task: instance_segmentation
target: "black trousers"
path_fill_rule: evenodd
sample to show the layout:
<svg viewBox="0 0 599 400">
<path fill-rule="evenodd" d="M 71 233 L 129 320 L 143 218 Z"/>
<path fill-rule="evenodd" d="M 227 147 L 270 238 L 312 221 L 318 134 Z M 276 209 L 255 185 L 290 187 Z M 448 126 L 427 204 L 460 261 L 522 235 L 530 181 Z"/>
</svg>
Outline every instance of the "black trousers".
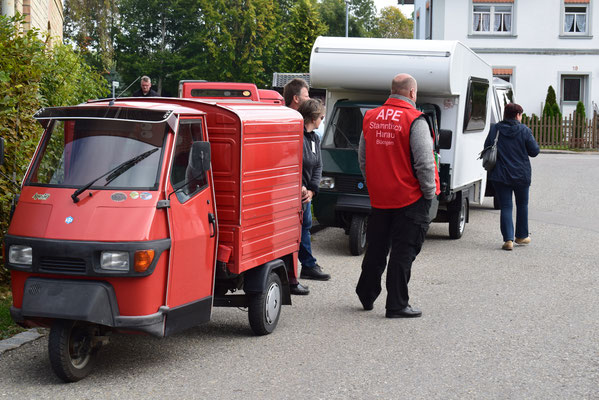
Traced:
<svg viewBox="0 0 599 400">
<path fill-rule="evenodd" d="M 387 294 L 386 309 L 394 311 L 404 309 L 408 304 L 409 299 L 408 290 L 408 284 L 410 279 L 412 263 L 421 250 L 430 222 L 429 213 L 431 202 L 423 197 L 416 202 L 408 206 L 397 209 L 382 209 L 372 208 L 371 214 L 368 220 L 367 235 L 367 248 L 362 264 L 362 271 L 355 291 L 364 303 L 374 302 L 381 292 L 381 276 L 387 267 L 387 275 L 386 282 Z"/>
</svg>

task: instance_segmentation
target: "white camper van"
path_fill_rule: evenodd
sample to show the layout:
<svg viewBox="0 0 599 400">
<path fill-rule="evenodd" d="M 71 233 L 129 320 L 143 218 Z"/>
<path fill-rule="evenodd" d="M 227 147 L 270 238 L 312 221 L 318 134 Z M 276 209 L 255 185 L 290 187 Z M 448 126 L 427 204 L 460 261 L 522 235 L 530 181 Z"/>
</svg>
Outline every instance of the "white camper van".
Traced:
<svg viewBox="0 0 599 400">
<path fill-rule="evenodd" d="M 369 109 L 379 106 L 388 98 L 392 78 L 399 73 L 410 73 L 418 82 L 418 106 L 428 117 L 439 158 L 439 171 L 442 191 L 431 211 L 435 222 L 449 222 L 449 237 L 456 239 L 462 237 L 468 217 L 470 203 L 483 203 L 487 175 L 477 157 L 483 146 L 491 121 L 491 84 L 493 79 L 491 67 L 471 50 L 460 42 L 452 41 L 319 37 L 313 46 L 310 63 L 311 86 L 326 89 L 326 127 L 322 142 L 323 174 L 320 194 L 314 199 L 314 214 L 321 225 L 343 227 L 349 235 L 351 253 L 357 255 L 363 252 L 365 245 L 365 234 L 370 205 L 366 183 L 360 173 L 357 156 L 357 151 L 364 113 Z"/>
</svg>

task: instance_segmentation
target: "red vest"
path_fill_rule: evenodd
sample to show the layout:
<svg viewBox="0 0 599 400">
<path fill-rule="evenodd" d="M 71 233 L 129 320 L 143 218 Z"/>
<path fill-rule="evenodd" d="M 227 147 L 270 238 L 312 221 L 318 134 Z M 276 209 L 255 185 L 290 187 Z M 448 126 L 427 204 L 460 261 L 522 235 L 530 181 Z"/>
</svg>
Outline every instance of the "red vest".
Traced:
<svg viewBox="0 0 599 400">
<path fill-rule="evenodd" d="M 363 133 L 366 145 L 366 178 L 371 205 L 376 208 L 387 209 L 405 207 L 415 202 L 423 196 L 418 179 L 414 175 L 411 159 L 410 144 L 410 130 L 412 123 L 423 114 L 406 101 L 393 98 L 389 98 L 384 105 L 366 112 L 363 123 Z"/>
</svg>

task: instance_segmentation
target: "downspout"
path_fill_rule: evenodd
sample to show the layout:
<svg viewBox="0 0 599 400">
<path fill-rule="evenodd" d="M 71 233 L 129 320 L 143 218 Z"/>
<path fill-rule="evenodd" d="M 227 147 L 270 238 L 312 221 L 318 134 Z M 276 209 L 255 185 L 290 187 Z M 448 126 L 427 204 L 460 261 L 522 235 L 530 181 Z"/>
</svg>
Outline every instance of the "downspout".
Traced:
<svg viewBox="0 0 599 400">
<path fill-rule="evenodd" d="M 2 0 L 2 15 L 3 15 L 7 17 L 14 17 L 15 15 L 15 4 L 14 0 Z"/>
</svg>

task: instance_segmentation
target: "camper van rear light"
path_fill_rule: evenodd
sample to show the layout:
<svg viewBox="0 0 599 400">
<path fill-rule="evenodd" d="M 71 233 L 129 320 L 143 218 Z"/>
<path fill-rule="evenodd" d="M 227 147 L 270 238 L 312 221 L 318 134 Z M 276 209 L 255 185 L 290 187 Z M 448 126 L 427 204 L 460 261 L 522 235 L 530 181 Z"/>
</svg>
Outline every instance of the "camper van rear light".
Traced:
<svg viewBox="0 0 599 400">
<path fill-rule="evenodd" d="M 319 187 L 323 189 L 334 189 L 335 185 L 335 179 L 332 177 L 324 177 L 324 175 L 321 179 Z"/>
<path fill-rule="evenodd" d="M 105 251 L 101 253 L 101 268 L 105 270 L 116 271 L 122 271 L 126 272 L 129 271 L 129 252 L 113 251 Z"/>
<path fill-rule="evenodd" d="M 9 251 L 9 262 L 12 264 L 28 265 L 32 265 L 32 248 L 28 246 L 12 245 Z"/>
<path fill-rule="evenodd" d="M 155 251 L 150 249 L 151 250 L 140 250 L 135 252 L 134 259 L 134 270 L 137 272 L 145 272 L 149 268 L 152 263 L 154 257 Z"/>
</svg>

